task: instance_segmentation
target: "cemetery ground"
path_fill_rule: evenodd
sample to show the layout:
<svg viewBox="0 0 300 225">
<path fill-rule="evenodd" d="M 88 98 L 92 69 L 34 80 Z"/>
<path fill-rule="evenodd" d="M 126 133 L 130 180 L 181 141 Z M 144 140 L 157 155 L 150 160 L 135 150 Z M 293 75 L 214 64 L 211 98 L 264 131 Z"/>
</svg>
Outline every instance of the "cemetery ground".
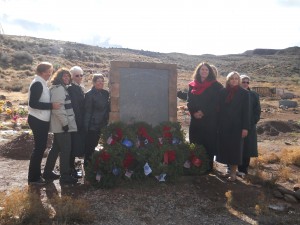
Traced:
<svg viewBox="0 0 300 225">
<path fill-rule="evenodd" d="M 58 180 L 41 187 L 29 188 L 27 184 L 27 174 L 29 159 L 33 146 L 33 140 L 27 129 L 17 129 L 0 130 L 0 172 L 0 224 L 210 224 L 300 224 L 300 203 L 299 190 L 295 192 L 300 184 L 300 109 L 279 109 L 278 100 L 265 98 L 261 101 L 262 111 L 261 120 L 258 125 L 258 136 L 259 158 L 251 160 L 249 175 L 238 178 L 236 182 L 229 182 L 220 175 L 226 171 L 223 165 L 216 163 L 213 173 L 199 176 L 183 176 L 175 182 L 158 182 L 154 177 L 142 182 L 125 182 L 112 189 L 96 189 L 89 185 L 82 178 L 79 185 L 60 187 Z M 182 128 L 187 132 L 189 121 L 189 116 L 183 101 L 178 101 L 178 121 L 182 124 Z M 13 104 L 25 101 L 26 95 L 20 94 L 16 95 L 4 93 Z M 51 147 L 51 135 L 49 135 L 48 147 Z M 83 159 L 78 159 L 78 168 Z M 41 165 L 45 165 L 45 157 Z"/>
</svg>

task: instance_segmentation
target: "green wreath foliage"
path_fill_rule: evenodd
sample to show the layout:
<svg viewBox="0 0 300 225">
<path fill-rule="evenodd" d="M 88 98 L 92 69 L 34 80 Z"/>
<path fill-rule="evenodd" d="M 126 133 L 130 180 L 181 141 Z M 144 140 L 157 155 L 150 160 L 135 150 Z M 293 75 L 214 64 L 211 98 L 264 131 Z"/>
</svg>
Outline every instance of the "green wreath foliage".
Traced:
<svg viewBox="0 0 300 225">
<path fill-rule="evenodd" d="M 162 181 L 172 181 L 184 174 L 200 175 L 206 172 L 208 167 L 208 159 L 205 150 L 202 146 L 191 145 L 185 142 L 185 136 L 180 124 L 176 122 L 164 122 L 154 127 L 144 122 L 137 122 L 130 124 L 126 124 L 122 122 L 117 122 L 109 125 L 103 130 L 100 138 L 103 148 L 100 152 L 96 151 L 93 155 L 92 160 L 86 171 L 86 177 L 95 187 L 106 188 L 114 187 L 124 179 L 131 181 L 145 179 L 148 177 L 156 177 L 158 180 L 163 177 Z M 151 173 L 146 175 L 144 166 L 147 162 L 152 171 Z M 189 163 L 190 168 L 183 167 Z M 101 178 L 99 181 L 99 175 Z"/>
</svg>

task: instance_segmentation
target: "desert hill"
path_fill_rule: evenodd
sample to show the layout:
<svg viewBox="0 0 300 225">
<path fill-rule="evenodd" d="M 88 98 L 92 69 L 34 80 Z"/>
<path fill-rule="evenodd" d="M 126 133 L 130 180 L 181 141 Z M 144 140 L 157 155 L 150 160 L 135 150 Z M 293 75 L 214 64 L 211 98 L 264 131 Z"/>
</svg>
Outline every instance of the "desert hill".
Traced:
<svg viewBox="0 0 300 225">
<path fill-rule="evenodd" d="M 107 76 L 109 75 L 110 60 L 152 62 L 177 64 L 178 70 L 178 85 L 180 89 L 185 88 L 188 81 L 189 81 L 195 67 L 202 61 L 206 61 L 217 66 L 221 75 L 219 79 L 223 81 L 228 72 L 235 70 L 241 73 L 250 75 L 255 83 L 264 86 L 280 86 L 291 89 L 300 84 L 300 47 L 293 47 L 281 50 L 271 49 L 260 49 L 250 50 L 240 54 L 221 55 L 219 56 L 209 54 L 201 55 L 190 55 L 178 53 L 163 53 L 140 50 L 127 49 L 123 48 L 104 48 L 72 42 L 44 39 L 24 36 L 6 35 L 0 35 L 0 90 L 17 91 L 27 92 L 27 87 L 32 78 L 37 63 L 41 61 L 50 61 L 56 68 L 63 67 L 71 68 L 71 66 L 78 65 L 82 67 L 87 74 L 91 74 L 95 72 L 100 72 Z"/>
</svg>

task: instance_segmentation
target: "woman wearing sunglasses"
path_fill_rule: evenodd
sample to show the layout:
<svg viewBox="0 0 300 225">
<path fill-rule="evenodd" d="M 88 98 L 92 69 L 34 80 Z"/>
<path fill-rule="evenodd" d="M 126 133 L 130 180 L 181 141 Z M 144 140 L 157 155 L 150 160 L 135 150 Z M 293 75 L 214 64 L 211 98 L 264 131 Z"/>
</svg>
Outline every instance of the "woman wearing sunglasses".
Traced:
<svg viewBox="0 0 300 225">
<path fill-rule="evenodd" d="M 244 138 L 243 153 L 243 157 L 242 164 L 238 166 L 238 171 L 237 175 L 242 176 L 242 177 L 246 174 L 248 174 L 248 169 L 251 157 L 257 157 L 258 155 L 257 139 L 256 126 L 257 123 L 260 119 L 261 110 L 259 96 L 256 92 L 252 91 L 249 87 L 250 79 L 250 77 L 246 75 L 242 75 L 240 76 L 241 80 L 241 87 L 244 89 L 249 91 L 250 97 L 250 126 L 248 131 L 248 135 Z"/>
<path fill-rule="evenodd" d="M 85 135 L 83 127 L 84 105 L 84 89 L 82 85 L 83 76 L 83 72 L 82 68 L 78 66 L 75 66 L 70 69 L 71 79 L 71 83 L 68 87 L 68 91 L 71 99 L 72 106 L 74 111 L 77 128 L 77 132 L 71 132 L 72 146 L 70 165 L 72 170 L 73 177 L 78 178 L 82 178 L 82 171 L 77 171 L 75 168 L 75 157 L 84 157 Z"/>
</svg>

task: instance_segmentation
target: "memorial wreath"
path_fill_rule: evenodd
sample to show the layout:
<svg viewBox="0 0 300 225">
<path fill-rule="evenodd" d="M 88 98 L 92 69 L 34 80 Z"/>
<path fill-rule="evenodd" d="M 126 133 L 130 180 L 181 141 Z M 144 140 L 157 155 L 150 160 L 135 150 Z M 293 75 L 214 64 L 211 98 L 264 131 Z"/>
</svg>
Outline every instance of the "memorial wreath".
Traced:
<svg viewBox="0 0 300 225">
<path fill-rule="evenodd" d="M 91 162 L 86 169 L 86 179 L 90 181 L 95 187 L 99 187 L 108 188 L 116 185 L 123 180 L 136 180 L 145 179 L 148 177 L 154 177 L 160 182 L 175 180 L 180 176 L 186 174 L 199 175 L 205 173 L 208 167 L 208 161 L 205 149 L 201 146 L 191 145 L 186 142 L 184 137 L 184 133 L 179 123 L 175 122 L 164 122 L 154 127 L 144 122 L 138 122 L 131 124 L 126 124 L 122 122 L 117 122 L 109 124 L 102 132 L 100 140 L 103 147 L 100 151 L 95 151 L 92 158 Z"/>
</svg>

